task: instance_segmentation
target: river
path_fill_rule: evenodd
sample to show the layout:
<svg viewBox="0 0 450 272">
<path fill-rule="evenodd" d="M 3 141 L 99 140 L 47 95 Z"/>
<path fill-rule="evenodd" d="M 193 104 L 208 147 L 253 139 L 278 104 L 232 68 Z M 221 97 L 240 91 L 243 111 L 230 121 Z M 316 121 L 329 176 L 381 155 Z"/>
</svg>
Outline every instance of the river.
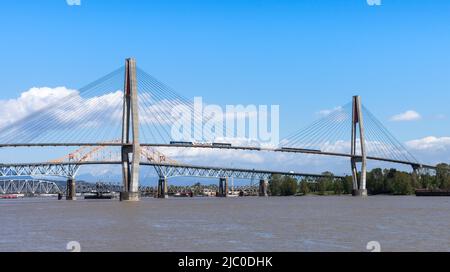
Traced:
<svg viewBox="0 0 450 272">
<path fill-rule="evenodd" d="M 78 241 L 83 251 L 278 251 L 366 251 L 367 242 L 374 241 L 379 243 L 382 251 L 450 251 L 450 198 L 420 198 L 413 196 L 372 196 L 365 199 L 346 196 L 308 196 L 304 197 L 242 198 L 185 198 L 159 199 L 145 198 L 139 203 L 122 203 L 116 200 L 96 201 L 59 201 L 55 199 L 34 199 L 0 200 L 0 251 L 66 251 L 66 244 L 71 241 Z"/>
</svg>

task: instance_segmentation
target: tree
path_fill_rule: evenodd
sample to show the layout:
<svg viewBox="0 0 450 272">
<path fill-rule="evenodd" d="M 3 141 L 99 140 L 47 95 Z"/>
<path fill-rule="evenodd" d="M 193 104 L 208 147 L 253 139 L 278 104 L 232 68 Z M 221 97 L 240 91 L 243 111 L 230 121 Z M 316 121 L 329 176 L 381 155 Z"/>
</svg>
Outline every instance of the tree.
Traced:
<svg viewBox="0 0 450 272">
<path fill-rule="evenodd" d="M 333 183 L 333 190 L 335 194 L 340 195 L 344 192 L 344 181 L 340 180 L 335 180 Z"/>
<path fill-rule="evenodd" d="M 291 196 L 296 194 L 298 185 L 297 180 L 293 178 L 288 176 L 284 176 L 282 179 L 280 192 L 282 196 Z"/>
<path fill-rule="evenodd" d="M 317 182 L 318 189 L 318 193 L 321 195 L 325 195 L 325 194 L 328 190 L 332 190 L 333 180 L 334 175 L 332 173 L 328 172 L 324 172 L 323 174 L 322 172 L 323 177 L 319 178 Z"/>
<path fill-rule="evenodd" d="M 434 189 L 438 187 L 437 184 L 436 177 L 431 175 L 428 173 L 424 174 L 423 173 L 420 177 L 420 181 L 421 189 Z"/>
<path fill-rule="evenodd" d="M 301 194 L 305 195 L 309 194 L 310 190 L 309 183 L 307 180 L 302 180 L 300 183 L 299 188 L 300 186 L 299 190 Z"/>
<path fill-rule="evenodd" d="M 194 184 L 192 188 L 192 191 L 194 195 L 198 195 L 202 194 L 202 187 L 201 183 L 198 182 Z"/>
<path fill-rule="evenodd" d="M 397 171 L 397 170 L 392 168 L 390 169 L 386 169 L 383 171 L 384 181 L 384 185 L 385 191 L 384 193 L 388 194 L 393 193 L 393 182 L 394 184 L 395 175 Z"/>
<path fill-rule="evenodd" d="M 271 193 L 272 196 L 280 196 L 281 194 L 281 190 L 282 176 L 280 175 L 272 175 L 271 179 L 269 182 L 269 189 Z"/>
<path fill-rule="evenodd" d="M 343 192 L 346 194 L 351 194 L 353 189 L 353 181 L 352 176 L 346 176 L 344 180 L 343 181 Z"/>
<path fill-rule="evenodd" d="M 408 173 L 402 172 L 396 172 L 394 175 L 392 186 L 392 193 L 395 195 L 408 195 L 412 193 L 413 191 L 411 174 L 410 176 Z"/>
<path fill-rule="evenodd" d="M 376 194 L 385 193 L 386 191 L 385 187 L 383 170 L 381 168 L 377 168 L 367 173 L 367 188 L 369 193 L 372 194 Z"/>
<path fill-rule="evenodd" d="M 442 163 L 437 165 L 436 173 L 436 177 L 438 186 L 440 189 L 449 190 L 450 188 L 450 167 L 448 164 Z"/>
</svg>

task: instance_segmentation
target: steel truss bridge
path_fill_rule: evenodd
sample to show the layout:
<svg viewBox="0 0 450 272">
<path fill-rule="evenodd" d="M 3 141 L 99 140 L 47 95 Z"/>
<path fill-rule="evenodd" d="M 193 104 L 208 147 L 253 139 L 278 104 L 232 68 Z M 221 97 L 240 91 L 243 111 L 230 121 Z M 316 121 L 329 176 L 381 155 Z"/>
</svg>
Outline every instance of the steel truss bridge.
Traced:
<svg viewBox="0 0 450 272">
<path fill-rule="evenodd" d="M 2 194 L 11 193 L 25 193 L 42 194 L 59 193 L 57 185 L 53 182 L 40 180 L 47 178 L 64 178 L 74 180 L 80 168 L 84 165 L 120 165 L 122 161 L 97 161 L 93 162 L 40 163 L 0 165 L 0 178 L 4 183 L 0 190 Z M 331 178 L 327 175 L 299 173 L 291 172 L 265 171 L 264 170 L 214 167 L 199 166 L 180 164 L 173 164 L 150 162 L 141 162 L 139 165 L 144 166 L 154 167 L 158 175 L 167 182 L 167 178 L 180 177 L 191 177 L 206 178 L 229 179 L 227 178 L 267 181 L 274 175 L 290 176 L 296 179 L 308 179 L 311 183 L 323 177 Z M 92 186 L 82 185 L 83 187 L 76 186 L 78 192 L 88 192 L 95 188 Z M 53 188 L 50 190 L 38 190 L 41 186 L 48 186 L 43 188 Z M 340 176 L 332 176 L 333 179 L 343 179 L 346 177 Z M 142 192 L 147 187 L 140 187 L 138 191 Z M 33 180 L 28 180 L 31 176 Z M 14 181 L 19 181 L 19 183 L 14 183 Z M 116 190 L 120 188 L 114 187 Z"/>
<path fill-rule="evenodd" d="M 193 177 L 216 178 L 254 179 L 261 180 L 269 180 L 272 175 L 277 175 L 290 176 L 297 179 L 309 178 L 314 179 L 328 177 L 328 175 L 299 173 L 291 172 L 272 171 L 240 169 L 236 168 L 229 168 L 176 164 L 178 165 L 159 163 L 141 162 L 140 165 L 145 166 L 151 166 L 155 167 L 158 174 L 163 177 Z M 98 161 L 94 162 L 53 163 L 38 163 L 20 164 L 0 165 L 0 179 L 13 179 L 31 177 L 37 179 L 47 177 L 55 177 L 72 178 L 76 176 L 81 166 L 86 165 L 119 165 L 123 163 L 119 161 Z M 333 176 L 336 178 L 341 179 L 346 177 L 340 176 Z"/>
<path fill-rule="evenodd" d="M 362 105 L 360 96 L 355 96 L 351 102 L 281 141 L 280 147 L 272 148 L 212 143 L 172 142 L 168 128 L 174 121 L 168 113 L 169 109 L 181 106 L 192 110 L 194 105 L 137 67 L 134 59 L 127 59 L 125 66 L 90 84 L 64 99 L 3 128 L 0 134 L 0 149 L 9 148 L 77 147 L 76 151 L 62 158 L 49 162 L 0 164 L 0 178 L 7 180 L 19 180 L 24 177 L 31 177 L 38 180 L 52 177 L 67 178 L 67 199 L 74 199 L 76 188 L 75 179 L 80 167 L 87 165 L 121 165 L 123 180 L 123 193 L 121 200 L 139 200 L 139 170 L 141 166 L 153 167 L 159 176 L 158 195 L 164 198 L 167 194 L 167 178 L 182 176 L 216 178 L 220 179 L 219 188 L 226 197 L 228 178 L 260 180 L 261 195 L 267 195 L 267 181 L 275 174 L 290 176 L 299 179 L 307 178 L 312 181 L 329 176 L 317 174 L 191 165 L 174 160 L 161 153 L 161 149 L 235 151 L 301 154 L 326 157 L 345 158 L 350 161 L 354 195 L 366 195 L 366 174 L 368 161 L 373 161 L 411 166 L 414 172 L 418 172 L 424 169 L 435 170 L 435 166 L 421 163 Z M 118 124 L 120 133 L 112 133 Z M 117 87 L 117 83 L 123 84 L 123 91 L 117 92 L 122 87 Z M 120 150 L 117 154 L 109 150 L 115 148 Z M 337 176 L 333 178 L 341 179 L 345 177 Z"/>
<path fill-rule="evenodd" d="M 56 194 L 61 193 L 61 189 L 57 185 L 55 182 L 38 180 L 0 180 L 0 194 L 20 194 L 31 195 Z"/>
</svg>

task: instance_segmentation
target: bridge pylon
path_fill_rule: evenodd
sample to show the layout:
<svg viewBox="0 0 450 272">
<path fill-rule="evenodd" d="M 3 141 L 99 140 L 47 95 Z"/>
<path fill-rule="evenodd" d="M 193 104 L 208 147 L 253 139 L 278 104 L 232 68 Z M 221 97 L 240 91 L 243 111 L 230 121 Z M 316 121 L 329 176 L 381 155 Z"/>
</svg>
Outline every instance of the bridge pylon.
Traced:
<svg viewBox="0 0 450 272">
<path fill-rule="evenodd" d="M 262 197 L 268 197 L 268 185 L 269 183 L 267 179 L 262 179 L 260 180 L 259 189 L 259 196 Z"/>
<path fill-rule="evenodd" d="M 67 181 L 66 192 L 66 200 L 77 200 L 76 193 L 76 185 L 75 178 L 73 177 L 69 177 Z"/>
<path fill-rule="evenodd" d="M 138 89 L 137 88 L 136 65 L 136 60 L 131 58 L 126 60 L 125 69 L 125 77 L 123 107 L 122 136 L 121 158 L 122 160 L 123 190 L 120 197 L 121 201 L 139 201 L 139 184 L 140 158 L 139 129 Z"/>
<path fill-rule="evenodd" d="M 227 197 L 228 195 L 228 188 L 229 190 L 228 183 L 228 178 L 222 177 L 219 180 L 218 192 L 216 194 L 217 197 Z"/>
<path fill-rule="evenodd" d="M 352 194 L 355 196 L 367 196 L 366 182 L 367 170 L 367 158 L 365 136 L 364 122 L 363 117 L 362 111 L 361 96 L 353 96 L 352 117 L 352 126 L 351 149 L 351 165 L 352 171 L 353 189 Z M 357 154 L 357 147 L 358 133 L 359 131 L 360 154 Z M 358 172 L 357 163 L 361 163 L 361 169 L 359 173 Z"/>
<path fill-rule="evenodd" d="M 157 193 L 157 198 L 168 198 L 168 181 L 167 177 L 163 176 L 161 176 L 159 177 Z"/>
</svg>

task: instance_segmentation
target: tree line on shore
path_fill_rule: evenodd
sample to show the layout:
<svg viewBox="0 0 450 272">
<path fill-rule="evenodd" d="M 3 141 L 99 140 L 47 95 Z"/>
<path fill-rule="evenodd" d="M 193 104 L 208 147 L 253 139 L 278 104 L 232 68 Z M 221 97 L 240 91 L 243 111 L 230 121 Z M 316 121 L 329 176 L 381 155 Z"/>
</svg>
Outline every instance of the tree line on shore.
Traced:
<svg viewBox="0 0 450 272">
<path fill-rule="evenodd" d="M 367 172 L 367 189 L 369 194 L 374 195 L 379 194 L 402 195 L 407 195 L 414 194 L 415 190 L 420 189 L 435 189 L 450 190 L 450 164 L 442 163 L 437 166 L 435 176 L 428 173 L 422 174 L 412 173 L 401 171 L 394 169 L 386 169 L 376 168 Z M 304 179 L 300 181 L 288 176 L 273 175 L 269 183 L 269 191 L 272 196 L 285 196 L 315 194 L 318 195 L 331 195 L 352 194 L 352 177 L 347 175 L 344 179 L 335 177 L 331 172 L 324 172 L 322 177 L 315 180 L 311 179 Z"/>
</svg>

